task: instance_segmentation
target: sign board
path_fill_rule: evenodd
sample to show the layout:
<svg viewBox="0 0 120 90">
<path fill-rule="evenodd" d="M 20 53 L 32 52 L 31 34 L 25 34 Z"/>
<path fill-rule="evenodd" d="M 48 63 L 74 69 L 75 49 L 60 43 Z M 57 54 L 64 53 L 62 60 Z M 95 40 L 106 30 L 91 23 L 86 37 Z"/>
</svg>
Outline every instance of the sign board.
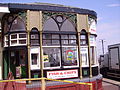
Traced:
<svg viewBox="0 0 120 90">
<path fill-rule="evenodd" d="M 16 77 L 19 77 L 20 79 L 21 75 L 21 67 L 19 66 L 17 67 L 16 68 Z"/>
<path fill-rule="evenodd" d="M 47 74 L 47 78 L 54 79 L 58 79 L 69 78 L 73 78 L 78 77 L 78 70 L 77 69 L 73 69 L 71 70 L 66 70 L 52 71 L 48 71 Z"/>
<path fill-rule="evenodd" d="M 96 34 L 96 23 L 95 19 L 89 17 L 89 30 L 91 33 L 92 34 Z"/>
</svg>

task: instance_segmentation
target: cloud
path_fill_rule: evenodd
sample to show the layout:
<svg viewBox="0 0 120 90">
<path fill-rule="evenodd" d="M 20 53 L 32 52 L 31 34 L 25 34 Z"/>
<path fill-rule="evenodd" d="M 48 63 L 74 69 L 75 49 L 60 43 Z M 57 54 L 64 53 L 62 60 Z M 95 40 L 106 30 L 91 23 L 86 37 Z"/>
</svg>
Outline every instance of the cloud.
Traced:
<svg viewBox="0 0 120 90">
<path fill-rule="evenodd" d="M 110 5 L 106 5 L 109 7 L 120 7 L 120 4 L 108 4 Z"/>
</svg>

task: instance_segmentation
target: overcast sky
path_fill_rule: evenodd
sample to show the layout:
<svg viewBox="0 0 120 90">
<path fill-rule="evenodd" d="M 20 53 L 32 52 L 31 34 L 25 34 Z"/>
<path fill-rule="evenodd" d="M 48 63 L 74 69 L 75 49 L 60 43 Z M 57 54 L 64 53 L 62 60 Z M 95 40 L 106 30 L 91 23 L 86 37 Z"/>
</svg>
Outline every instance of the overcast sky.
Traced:
<svg viewBox="0 0 120 90">
<path fill-rule="evenodd" d="M 105 52 L 107 52 L 107 47 L 108 45 L 120 43 L 120 0 L 0 0 L 0 3 L 29 3 L 36 2 L 47 3 L 60 4 L 64 5 L 77 7 L 81 8 L 90 9 L 96 11 L 97 13 L 98 20 L 97 25 L 97 36 L 98 34 L 97 41 L 98 55 L 101 54 L 102 54 L 101 44 L 100 40 L 103 39 L 104 39 L 105 43 L 104 41 L 105 48 Z"/>
</svg>

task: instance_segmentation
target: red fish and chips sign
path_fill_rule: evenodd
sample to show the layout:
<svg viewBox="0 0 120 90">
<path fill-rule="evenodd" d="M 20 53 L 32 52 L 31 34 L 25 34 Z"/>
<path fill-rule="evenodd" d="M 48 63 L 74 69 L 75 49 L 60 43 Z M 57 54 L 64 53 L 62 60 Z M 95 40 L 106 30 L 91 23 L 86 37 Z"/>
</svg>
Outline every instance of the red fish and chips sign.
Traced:
<svg viewBox="0 0 120 90">
<path fill-rule="evenodd" d="M 47 74 L 47 78 L 53 79 L 57 79 L 70 78 L 78 77 L 78 70 L 77 69 L 73 69 L 71 70 L 67 70 L 53 71 L 48 71 Z"/>
</svg>

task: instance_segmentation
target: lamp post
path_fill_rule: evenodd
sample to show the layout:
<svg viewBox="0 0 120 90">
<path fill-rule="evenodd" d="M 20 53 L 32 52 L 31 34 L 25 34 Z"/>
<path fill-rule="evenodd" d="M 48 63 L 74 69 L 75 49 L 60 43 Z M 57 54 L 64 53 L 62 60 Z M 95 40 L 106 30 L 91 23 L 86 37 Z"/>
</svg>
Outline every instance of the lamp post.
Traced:
<svg viewBox="0 0 120 90">
<path fill-rule="evenodd" d="M 100 40 L 102 44 L 102 51 L 104 57 L 104 44 L 105 40 L 103 39 Z"/>
</svg>

